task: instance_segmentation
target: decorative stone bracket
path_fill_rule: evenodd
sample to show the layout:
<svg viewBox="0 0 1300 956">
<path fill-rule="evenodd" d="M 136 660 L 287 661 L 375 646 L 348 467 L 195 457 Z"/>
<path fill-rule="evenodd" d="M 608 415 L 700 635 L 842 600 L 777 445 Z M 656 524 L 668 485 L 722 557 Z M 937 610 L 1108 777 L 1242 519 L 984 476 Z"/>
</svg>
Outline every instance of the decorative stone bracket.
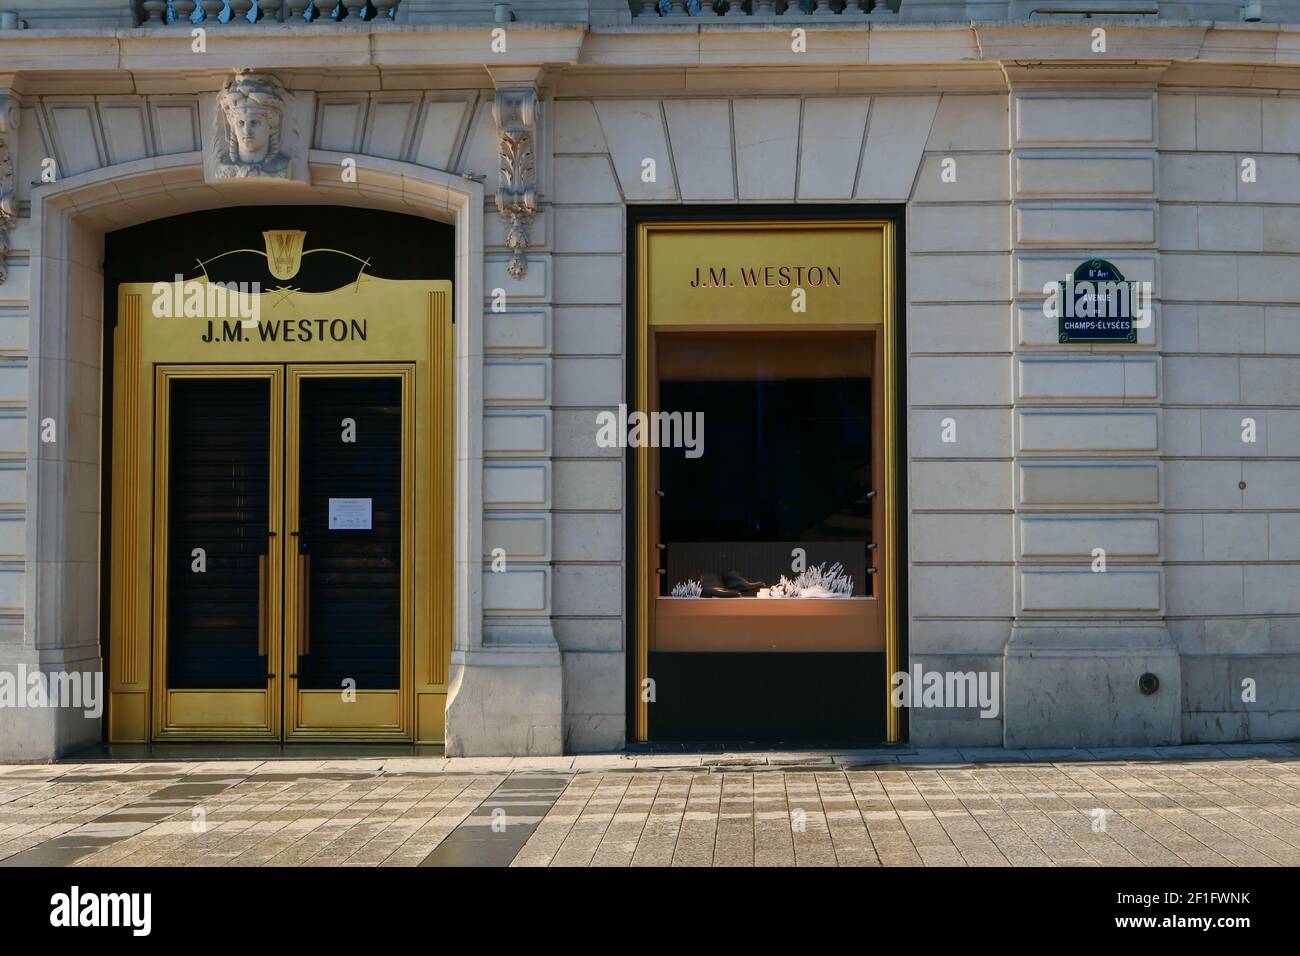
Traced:
<svg viewBox="0 0 1300 956">
<path fill-rule="evenodd" d="M 18 148 L 17 141 L 20 113 L 18 100 L 7 93 L 0 92 L 0 284 L 8 279 L 7 257 L 10 251 L 10 232 L 14 226 L 18 212 L 16 169 Z"/>
<path fill-rule="evenodd" d="M 496 93 L 493 116 L 498 131 L 500 164 L 496 201 L 499 212 L 508 225 L 506 245 L 512 251 L 507 271 L 516 280 L 521 279 L 527 272 L 526 252 L 529 242 L 528 229 L 536 213 L 537 203 L 535 144 L 539 104 L 536 87 L 500 88 Z"/>
</svg>

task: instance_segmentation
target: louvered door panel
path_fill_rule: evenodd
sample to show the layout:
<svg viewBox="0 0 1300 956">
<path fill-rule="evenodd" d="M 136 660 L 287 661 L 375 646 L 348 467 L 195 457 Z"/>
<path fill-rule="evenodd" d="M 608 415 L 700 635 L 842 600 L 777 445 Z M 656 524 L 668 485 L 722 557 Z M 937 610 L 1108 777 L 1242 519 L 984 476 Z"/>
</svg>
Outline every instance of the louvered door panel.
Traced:
<svg viewBox="0 0 1300 956">
<path fill-rule="evenodd" d="M 271 434 L 271 380 L 264 378 L 175 378 L 170 380 L 170 443 L 168 455 L 167 686 L 172 689 L 265 689 L 267 682 L 266 658 L 259 653 L 259 556 L 266 554 L 269 517 Z"/>
<path fill-rule="evenodd" d="M 299 553 L 309 557 L 307 640 L 299 649 L 298 686 L 302 691 L 354 687 L 358 690 L 390 690 L 400 687 L 402 592 L 402 380 L 396 377 L 301 378 L 299 412 Z M 337 511 L 369 502 L 370 527 L 330 527 L 331 499 Z"/>
</svg>

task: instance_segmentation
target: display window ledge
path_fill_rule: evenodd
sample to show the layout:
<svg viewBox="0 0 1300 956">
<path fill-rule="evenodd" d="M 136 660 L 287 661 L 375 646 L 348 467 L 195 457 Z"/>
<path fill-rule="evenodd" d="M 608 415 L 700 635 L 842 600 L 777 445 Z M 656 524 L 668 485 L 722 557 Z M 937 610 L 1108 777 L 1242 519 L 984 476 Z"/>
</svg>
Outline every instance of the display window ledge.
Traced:
<svg viewBox="0 0 1300 956">
<path fill-rule="evenodd" d="M 877 599 L 872 597 L 831 598 L 687 598 L 659 597 L 655 598 L 654 652 L 883 652 L 885 646 Z"/>
</svg>

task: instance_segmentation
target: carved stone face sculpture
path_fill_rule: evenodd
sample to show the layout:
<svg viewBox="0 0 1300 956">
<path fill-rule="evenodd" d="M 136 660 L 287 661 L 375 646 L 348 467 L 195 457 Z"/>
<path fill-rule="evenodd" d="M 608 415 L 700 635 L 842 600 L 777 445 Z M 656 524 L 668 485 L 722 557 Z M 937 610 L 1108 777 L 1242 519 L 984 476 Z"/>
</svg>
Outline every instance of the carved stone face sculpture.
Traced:
<svg viewBox="0 0 1300 956">
<path fill-rule="evenodd" d="M 282 126 L 287 106 L 284 90 L 274 78 L 241 71 L 223 89 L 218 100 L 225 127 L 219 174 L 226 176 L 284 176 L 289 159 L 280 152 Z"/>
<path fill-rule="evenodd" d="M 238 155 L 241 162 L 258 165 L 266 159 L 269 151 L 272 124 L 278 124 L 278 117 L 273 111 L 265 111 L 245 104 L 235 108 L 230 119 L 238 145 Z"/>
</svg>

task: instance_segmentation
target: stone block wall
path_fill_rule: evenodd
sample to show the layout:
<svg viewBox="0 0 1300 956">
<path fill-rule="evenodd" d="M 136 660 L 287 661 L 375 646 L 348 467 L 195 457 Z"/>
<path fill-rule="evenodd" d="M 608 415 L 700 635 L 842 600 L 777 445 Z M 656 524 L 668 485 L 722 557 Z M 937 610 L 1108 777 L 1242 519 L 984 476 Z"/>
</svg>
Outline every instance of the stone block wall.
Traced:
<svg viewBox="0 0 1300 956">
<path fill-rule="evenodd" d="M 1166 503 L 1163 538 L 1169 628 L 1182 656 L 1185 740 L 1199 742 L 1293 738 L 1300 734 L 1300 268 L 1300 95 L 1208 92 L 1160 94 L 1160 271 L 1163 296 L 1161 335 Z"/>
<path fill-rule="evenodd" d="M 556 378 L 557 396 L 555 449 L 556 497 L 555 635 L 564 655 L 566 748 L 576 752 L 617 749 L 625 743 L 625 604 L 624 460 L 622 450 L 597 446 L 596 413 L 624 399 L 626 326 L 624 317 L 625 239 L 624 194 L 610 157 L 601 120 L 591 102 L 559 100 L 548 103 L 555 150 L 551 209 L 554 231 Z M 606 122 L 617 122 L 615 115 L 606 112 Z"/>
<path fill-rule="evenodd" d="M 1208 741 L 1300 737 L 1300 277 L 1300 96 L 1289 94 L 1021 87 L 1013 75 L 1011 92 L 611 96 L 558 94 L 543 101 L 537 154 L 542 198 L 523 280 L 508 276 L 504 225 L 491 202 L 483 207 L 483 645 L 559 647 L 563 685 L 563 747 L 570 752 L 618 749 L 626 742 L 625 457 L 596 444 L 596 414 L 625 398 L 627 322 L 626 207 L 631 204 L 708 204 L 891 203 L 906 207 L 909 620 L 911 660 L 927 669 L 996 671 L 1006 694 L 1000 715 L 919 710 L 910 715 L 911 742 L 922 746 Z M 74 375 L 83 387 L 78 405 L 60 411 L 72 424 L 65 493 L 87 514 L 98 512 L 98 254 L 80 249 L 68 339 L 42 340 L 28 310 L 31 294 L 63 294 L 38 280 L 26 203 L 46 156 L 66 175 L 201 149 L 197 95 L 24 96 L 11 276 L 0 288 L 0 639 L 4 662 L 41 656 L 26 629 L 34 600 L 66 605 L 48 617 L 54 659 L 82 662 L 95 648 L 52 636 L 87 628 L 71 618 L 93 613 L 98 553 L 86 541 L 67 550 L 75 560 L 36 589 L 33 536 L 66 533 L 28 523 L 27 478 L 38 467 L 28 369 L 41 360 L 49 383 Z M 325 154 L 360 154 L 494 180 L 499 161 L 490 90 L 320 92 L 311 144 Z M 1042 310 L 1043 287 L 1093 255 L 1109 259 L 1130 279 L 1155 283 L 1156 316 L 1133 345 L 1061 346 Z M 1138 697 L 1136 676 L 1149 670 L 1162 678 L 1158 694 Z M 1090 567 L 1097 547 L 1107 554 L 1104 575 Z M 956 442 L 941 440 L 946 419 L 956 423 Z M 1255 700 L 1242 700 L 1244 680 L 1254 680 Z"/>
<path fill-rule="evenodd" d="M 602 309 L 613 337 L 622 300 L 592 299 L 587 290 L 609 288 L 625 239 L 614 210 L 625 203 L 907 202 L 910 661 L 931 670 L 993 670 L 1003 677 L 1004 715 L 918 710 L 910 715 L 915 744 L 1044 746 L 1145 744 L 1295 736 L 1298 574 L 1287 536 L 1300 523 L 1300 445 L 1292 425 L 1300 380 L 1293 326 L 1300 294 L 1284 254 L 1296 251 L 1297 97 L 1016 89 L 1009 95 L 556 99 L 555 243 L 582 242 L 583 255 L 556 261 L 557 287 L 584 291 L 583 309 Z M 1154 316 L 1132 345 L 1062 345 L 1043 309 L 1043 287 L 1094 255 L 1111 260 L 1128 279 L 1152 283 Z M 1241 682 L 1223 659 L 1262 673 L 1259 704 L 1232 703 Z M 1236 183 L 1244 148 L 1257 160 L 1257 183 Z M 1250 413 L 1259 425 L 1256 444 L 1240 445 L 1241 419 Z M 661 175 L 648 184 L 641 175 L 644 158 L 655 158 Z M 1161 679 L 1153 696 L 1137 688 L 1145 672 Z M 557 578 L 556 603 L 582 580 Z M 956 442 L 940 440 L 946 419 L 956 422 Z M 588 689 L 568 683 L 569 708 Z M 1105 572 L 1094 571 L 1097 548 L 1105 552 Z"/>
<path fill-rule="evenodd" d="M 1059 345 L 1057 322 L 1043 313 L 1044 284 L 1067 277 L 1079 263 L 1095 256 L 1111 261 L 1127 279 L 1147 283 L 1157 304 L 1155 147 L 1157 140 L 1157 99 L 1152 91 L 1041 92 L 1029 89 L 1012 93 L 1013 232 L 1017 300 L 1015 370 L 1017 622 L 1006 650 L 1007 684 L 1006 741 L 1019 746 L 1166 744 L 1178 742 L 1180 684 L 1177 655 L 1161 620 L 1163 589 L 1156 532 L 1162 501 L 1159 454 L 1158 311 L 1132 344 Z M 1161 680 L 1156 694 L 1142 694 L 1137 681 L 1146 672 Z"/>
<path fill-rule="evenodd" d="M 910 579 L 913 655 L 928 668 L 999 670 L 1012 616 L 1011 489 L 1011 381 L 1008 133 L 1006 95 L 925 95 L 839 97 L 561 98 L 554 100 L 555 184 L 553 203 L 557 357 L 566 321 L 601 353 L 556 366 L 556 392 L 573 394 L 577 405 L 557 428 L 556 465 L 591 475 L 592 491 L 568 497 L 573 509 L 610 508 L 622 499 L 623 455 L 594 447 L 595 414 L 623 400 L 625 322 L 633 320 L 626 303 L 624 204 L 682 203 L 687 216 L 691 203 L 845 203 L 848 215 L 855 204 L 908 203 L 909 369 L 913 565 Z M 604 725 L 622 734 L 626 621 L 623 603 L 623 549 L 566 573 L 557 539 L 556 626 L 567 664 L 565 686 L 570 742 L 588 706 L 600 706 Z M 913 738 L 996 745 L 1001 739 L 1001 721 L 982 719 L 973 710 L 955 715 L 913 714 Z M 937 448 L 937 421 L 959 409 L 965 437 L 958 453 Z M 601 646 L 577 646 L 566 633 L 579 626 L 586 635 L 601 634 Z M 944 158 L 957 159 L 959 173 L 954 184 L 940 178 Z M 646 159 L 656 161 L 653 182 L 642 175 Z M 593 661 L 585 675 L 569 662 Z M 611 535 L 623 517 L 608 513 Z M 950 533 L 955 521 L 971 535 Z"/>
</svg>

